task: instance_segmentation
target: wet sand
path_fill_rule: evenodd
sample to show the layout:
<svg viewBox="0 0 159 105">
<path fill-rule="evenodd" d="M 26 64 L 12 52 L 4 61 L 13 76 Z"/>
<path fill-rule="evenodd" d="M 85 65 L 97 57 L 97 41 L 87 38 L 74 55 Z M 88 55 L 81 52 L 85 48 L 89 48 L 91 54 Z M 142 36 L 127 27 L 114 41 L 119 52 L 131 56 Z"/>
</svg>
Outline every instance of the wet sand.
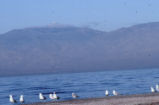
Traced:
<svg viewBox="0 0 159 105">
<path fill-rule="evenodd" d="M 65 101 L 57 101 L 57 102 L 55 101 L 42 103 L 41 101 L 41 103 L 25 104 L 26 105 L 159 105 L 159 93 L 151 93 L 149 94 L 145 94 L 131 95 L 127 95 L 113 96 L 109 96 L 101 98 L 97 98 L 81 99 L 77 99 Z"/>
</svg>

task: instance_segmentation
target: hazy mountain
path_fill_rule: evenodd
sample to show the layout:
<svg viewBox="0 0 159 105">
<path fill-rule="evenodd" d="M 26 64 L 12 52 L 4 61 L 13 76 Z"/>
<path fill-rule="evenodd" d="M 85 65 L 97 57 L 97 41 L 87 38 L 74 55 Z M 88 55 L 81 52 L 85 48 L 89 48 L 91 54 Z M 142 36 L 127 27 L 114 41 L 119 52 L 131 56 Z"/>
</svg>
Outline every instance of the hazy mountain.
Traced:
<svg viewBox="0 0 159 105">
<path fill-rule="evenodd" d="M 8 75 L 31 74 L 39 73 L 60 72 L 74 72 L 93 71 L 119 69 L 125 69 L 148 68 L 159 68 L 159 57 L 158 52 L 159 54 L 159 22 L 141 24 L 126 28 L 122 28 L 114 31 L 108 32 L 104 32 L 88 28 L 84 28 L 71 26 L 49 27 L 45 27 L 29 28 L 14 30 L 8 32 L 0 35 L 0 75 Z"/>
</svg>

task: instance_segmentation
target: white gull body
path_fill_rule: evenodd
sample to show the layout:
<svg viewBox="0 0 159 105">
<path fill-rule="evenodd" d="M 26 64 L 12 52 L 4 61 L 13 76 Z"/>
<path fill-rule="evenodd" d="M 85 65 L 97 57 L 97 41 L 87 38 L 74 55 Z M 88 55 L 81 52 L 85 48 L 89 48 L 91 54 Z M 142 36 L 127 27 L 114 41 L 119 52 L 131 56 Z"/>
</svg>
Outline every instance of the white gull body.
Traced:
<svg viewBox="0 0 159 105">
<path fill-rule="evenodd" d="M 72 98 L 78 98 L 79 97 L 76 93 L 72 93 Z"/>
<path fill-rule="evenodd" d="M 56 92 L 54 92 L 53 95 L 53 97 L 51 98 L 55 99 L 59 99 L 61 97 L 57 96 Z"/>
<path fill-rule="evenodd" d="M 51 94 L 50 92 L 49 97 L 50 99 L 54 99 L 53 96 L 52 92 Z"/>
<path fill-rule="evenodd" d="M 46 99 L 41 92 L 40 94 L 39 92 L 39 99 L 41 100 L 45 100 Z"/>
<path fill-rule="evenodd" d="M 24 103 L 24 96 L 22 95 L 20 95 L 20 97 L 19 101 L 22 103 Z"/>
<path fill-rule="evenodd" d="M 107 96 L 109 95 L 109 91 L 107 89 L 105 92 L 106 97 Z"/>
<path fill-rule="evenodd" d="M 113 92 L 112 92 L 114 96 L 116 96 L 120 94 L 116 92 L 118 91 L 113 90 Z"/>
<path fill-rule="evenodd" d="M 159 85 L 157 83 L 156 86 L 156 91 L 159 92 Z"/>
<path fill-rule="evenodd" d="M 9 101 L 12 103 L 16 103 L 16 101 L 11 94 L 10 96 L 9 94 Z"/>
<path fill-rule="evenodd" d="M 150 88 L 152 93 L 156 92 L 154 88 L 151 86 Z"/>
</svg>

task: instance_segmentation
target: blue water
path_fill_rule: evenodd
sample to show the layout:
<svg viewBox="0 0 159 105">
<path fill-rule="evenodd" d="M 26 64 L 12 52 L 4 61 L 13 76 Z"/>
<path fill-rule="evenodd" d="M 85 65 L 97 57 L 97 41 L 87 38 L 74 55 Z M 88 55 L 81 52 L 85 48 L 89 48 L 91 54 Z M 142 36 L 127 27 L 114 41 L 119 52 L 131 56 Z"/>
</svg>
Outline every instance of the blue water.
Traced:
<svg viewBox="0 0 159 105">
<path fill-rule="evenodd" d="M 49 93 L 52 92 L 56 91 L 57 93 L 61 98 L 59 101 L 62 100 L 68 100 L 72 99 L 71 97 L 71 93 L 73 92 L 77 93 L 80 97 L 81 98 L 102 97 L 104 97 L 105 88 L 111 91 L 114 89 L 118 91 L 119 93 L 124 94 L 130 94 L 149 93 L 150 91 L 150 86 L 154 86 L 155 84 L 159 83 L 159 69 L 148 69 L 146 70 L 129 70 L 111 71 L 99 72 L 79 73 L 63 74 L 41 75 L 24 76 L 8 77 L 1 77 L 0 80 L 0 105 L 12 105 L 9 101 L 9 94 L 13 94 L 15 99 L 18 100 L 20 95 L 23 94 L 25 99 L 25 102 L 28 103 L 36 102 L 40 102 L 38 98 L 38 93 L 41 92 L 47 97 L 47 101 L 51 101 L 48 97 Z"/>
</svg>

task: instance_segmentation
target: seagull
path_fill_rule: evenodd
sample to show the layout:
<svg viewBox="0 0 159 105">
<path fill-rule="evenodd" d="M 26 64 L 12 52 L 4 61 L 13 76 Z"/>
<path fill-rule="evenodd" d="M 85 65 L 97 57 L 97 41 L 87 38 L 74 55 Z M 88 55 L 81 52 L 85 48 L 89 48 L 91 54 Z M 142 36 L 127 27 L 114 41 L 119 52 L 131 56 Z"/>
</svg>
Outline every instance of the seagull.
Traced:
<svg viewBox="0 0 159 105">
<path fill-rule="evenodd" d="M 9 101 L 12 103 L 16 103 L 16 101 L 11 94 L 10 96 L 9 94 Z"/>
<path fill-rule="evenodd" d="M 41 100 L 45 100 L 47 98 L 45 97 L 44 97 L 42 93 L 39 93 L 39 99 Z"/>
<path fill-rule="evenodd" d="M 113 90 L 113 92 L 112 92 L 114 96 L 117 96 L 118 95 L 117 91 Z"/>
<path fill-rule="evenodd" d="M 107 96 L 109 95 L 109 91 L 107 89 L 105 92 L 106 97 Z"/>
<path fill-rule="evenodd" d="M 150 88 L 152 93 L 156 92 L 154 88 L 151 86 Z"/>
<path fill-rule="evenodd" d="M 54 99 L 53 96 L 52 92 L 51 94 L 50 92 L 49 97 L 50 99 Z"/>
<path fill-rule="evenodd" d="M 156 86 L 156 91 L 159 92 L 159 85 L 157 83 Z"/>
<path fill-rule="evenodd" d="M 52 98 L 55 99 L 59 99 L 60 97 L 56 95 L 56 91 L 55 93 L 54 91 L 53 96 Z"/>
<path fill-rule="evenodd" d="M 72 98 L 78 98 L 79 96 L 77 94 L 73 93 L 72 94 Z"/>
<path fill-rule="evenodd" d="M 24 103 L 24 96 L 22 95 L 20 95 L 20 97 L 19 101 L 22 103 Z"/>
</svg>

